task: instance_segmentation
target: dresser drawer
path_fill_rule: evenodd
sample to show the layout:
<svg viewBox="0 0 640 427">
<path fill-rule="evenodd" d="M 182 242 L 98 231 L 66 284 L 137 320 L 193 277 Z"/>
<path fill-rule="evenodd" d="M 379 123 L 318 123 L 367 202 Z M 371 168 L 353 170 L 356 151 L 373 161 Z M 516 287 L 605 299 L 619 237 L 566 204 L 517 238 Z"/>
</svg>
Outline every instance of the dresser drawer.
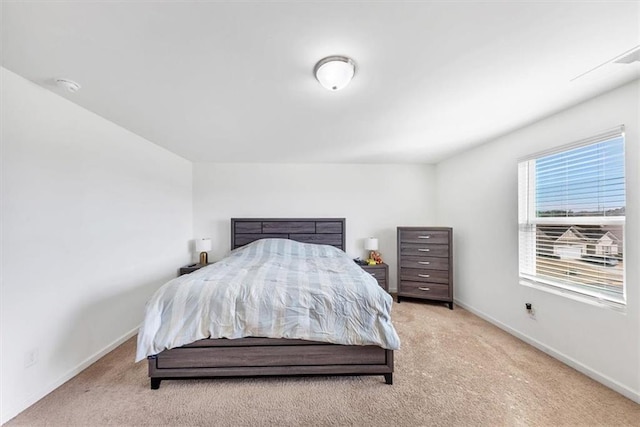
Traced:
<svg viewBox="0 0 640 427">
<path fill-rule="evenodd" d="M 403 296 L 430 299 L 432 298 L 437 299 L 448 299 L 450 289 L 448 285 L 441 284 L 414 282 L 402 281 L 399 293 Z"/>
<path fill-rule="evenodd" d="M 377 282 L 378 280 L 378 285 L 382 288 L 386 290 L 388 290 L 388 285 L 385 279 L 383 278 L 376 278 Z"/>
<path fill-rule="evenodd" d="M 442 244 L 437 245 L 431 244 L 400 243 L 400 254 L 402 259 L 405 256 L 415 256 L 438 257 L 449 257 L 449 246 Z"/>
<path fill-rule="evenodd" d="M 384 271 L 377 270 L 379 271 L 366 271 L 372 276 L 373 276 L 381 287 L 386 288 L 386 275 Z"/>
<path fill-rule="evenodd" d="M 438 257 L 431 257 L 409 256 L 401 257 L 400 266 L 404 268 L 417 268 L 421 269 L 442 270 L 449 270 L 449 262 L 448 258 Z"/>
<path fill-rule="evenodd" d="M 448 270 L 430 270 L 424 269 L 404 268 L 400 267 L 400 277 L 401 281 L 409 281 L 432 282 L 436 283 L 449 284 L 449 274 Z"/>
<path fill-rule="evenodd" d="M 449 233 L 446 231 L 422 230 L 401 230 L 400 233 L 399 239 L 401 243 L 413 243 L 436 244 L 449 244 Z"/>
<path fill-rule="evenodd" d="M 385 263 L 373 266 L 362 266 L 363 270 L 372 276 L 377 280 L 379 286 L 388 291 L 387 274 L 388 276 L 388 266 L 389 265 L 383 264 Z"/>
</svg>

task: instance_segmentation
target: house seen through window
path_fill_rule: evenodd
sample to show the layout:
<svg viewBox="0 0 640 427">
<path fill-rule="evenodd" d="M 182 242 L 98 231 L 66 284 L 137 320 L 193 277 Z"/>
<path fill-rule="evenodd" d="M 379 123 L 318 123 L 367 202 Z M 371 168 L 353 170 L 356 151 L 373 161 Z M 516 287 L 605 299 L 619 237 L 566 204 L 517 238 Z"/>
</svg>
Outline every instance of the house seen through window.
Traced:
<svg viewBox="0 0 640 427">
<path fill-rule="evenodd" d="M 624 237 L 626 200 L 625 195 L 624 136 L 622 127 L 553 152 L 543 153 L 521 161 L 519 165 L 519 241 L 520 277 L 522 283 L 546 286 L 617 304 L 625 304 Z"/>
</svg>

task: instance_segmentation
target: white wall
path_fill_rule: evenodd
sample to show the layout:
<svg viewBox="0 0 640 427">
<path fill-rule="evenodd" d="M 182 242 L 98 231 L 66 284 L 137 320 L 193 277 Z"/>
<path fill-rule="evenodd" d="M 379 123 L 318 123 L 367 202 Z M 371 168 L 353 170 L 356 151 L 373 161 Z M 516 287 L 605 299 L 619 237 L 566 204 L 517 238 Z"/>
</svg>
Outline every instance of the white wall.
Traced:
<svg viewBox="0 0 640 427">
<path fill-rule="evenodd" d="M 396 226 L 434 225 L 435 214 L 434 193 L 435 184 L 434 167 L 425 165 L 313 164 L 235 164 L 195 163 L 194 168 L 194 237 L 211 237 L 215 245 L 209 256 L 213 259 L 219 259 L 230 250 L 230 217 L 346 217 L 346 251 L 352 258 L 357 256 L 364 257 L 363 240 L 370 235 L 378 238 L 380 251 L 384 261 L 390 265 L 391 290 L 396 290 Z"/>
<path fill-rule="evenodd" d="M 455 299 L 463 305 L 640 403 L 640 283 L 639 268 L 640 254 L 639 153 L 640 84 L 636 81 L 523 129 L 442 162 L 437 167 L 438 220 L 454 227 Z M 517 168 L 517 158 L 597 134 L 621 124 L 626 125 L 627 223 L 625 247 L 628 301 L 626 314 L 520 285 L 518 281 Z M 530 319 L 525 311 L 525 302 L 532 302 L 537 319 Z"/>
<path fill-rule="evenodd" d="M 192 236 L 192 168 L 191 163 L 2 68 L 1 72 L 2 140 L 1 347 L 1 422 L 5 422 L 85 367 L 99 356 L 129 336 L 142 320 L 144 304 L 154 290 L 176 274 L 178 267 L 189 260 L 188 241 Z M 25 359 L 32 350 L 37 352 L 37 364 L 26 368 Z"/>
</svg>

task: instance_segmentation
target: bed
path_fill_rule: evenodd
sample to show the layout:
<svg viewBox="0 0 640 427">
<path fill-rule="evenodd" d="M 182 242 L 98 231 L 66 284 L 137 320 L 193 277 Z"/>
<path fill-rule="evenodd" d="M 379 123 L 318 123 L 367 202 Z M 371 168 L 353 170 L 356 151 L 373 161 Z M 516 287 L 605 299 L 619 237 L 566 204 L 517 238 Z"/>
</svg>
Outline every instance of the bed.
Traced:
<svg viewBox="0 0 640 427">
<path fill-rule="evenodd" d="M 392 384 L 394 367 L 393 352 L 394 343 L 355 345 L 328 342 L 320 340 L 282 338 L 266 338 L 259 335 L 239 338 L 204 338 L 174 347 L 159 348 L 157 353 L 147 355 L 151 389 L 158 389 L 162 380 L 260 376 L 337 375 L 382 375 L 387 384 Z M 340 218 L 308 219 L 264 219 L 247 218 L 243 219 L 231 219 L 231 250 L 248 245 L 255 245 L 275 239 L 286 239 L 297 242 L 330 245 L 341 250 L 345 249 L 345 220 Z"/>
</svg>

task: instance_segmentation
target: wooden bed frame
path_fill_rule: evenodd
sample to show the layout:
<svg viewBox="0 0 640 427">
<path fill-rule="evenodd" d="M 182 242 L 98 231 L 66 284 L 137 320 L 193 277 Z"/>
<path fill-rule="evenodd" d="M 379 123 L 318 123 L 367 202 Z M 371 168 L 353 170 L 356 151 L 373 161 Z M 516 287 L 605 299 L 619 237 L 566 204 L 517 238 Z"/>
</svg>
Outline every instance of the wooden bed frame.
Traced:
<svg viewBox="0 0 640 427">
<path fill-rule="evenodd" d="M 387 384 L 392 384 L 394 366 L 393 351 L 376 346 L 351 346 L 301 340 L 262 338 L 204 339 L 181 347 L 168 350 L 148 357 L 151 388 L 158 389 L 163 379 L 185 379 L 231 377 L 322 375 L 383 375 Z M 306 243 L 329 244 L 345 250 L 345 218 L 304 219 L 259 219 L 247 218 L 243 219 L 231 219 L 231 249 L 237 248 L 262 238 L 286 238 Z"/>
</svg>

